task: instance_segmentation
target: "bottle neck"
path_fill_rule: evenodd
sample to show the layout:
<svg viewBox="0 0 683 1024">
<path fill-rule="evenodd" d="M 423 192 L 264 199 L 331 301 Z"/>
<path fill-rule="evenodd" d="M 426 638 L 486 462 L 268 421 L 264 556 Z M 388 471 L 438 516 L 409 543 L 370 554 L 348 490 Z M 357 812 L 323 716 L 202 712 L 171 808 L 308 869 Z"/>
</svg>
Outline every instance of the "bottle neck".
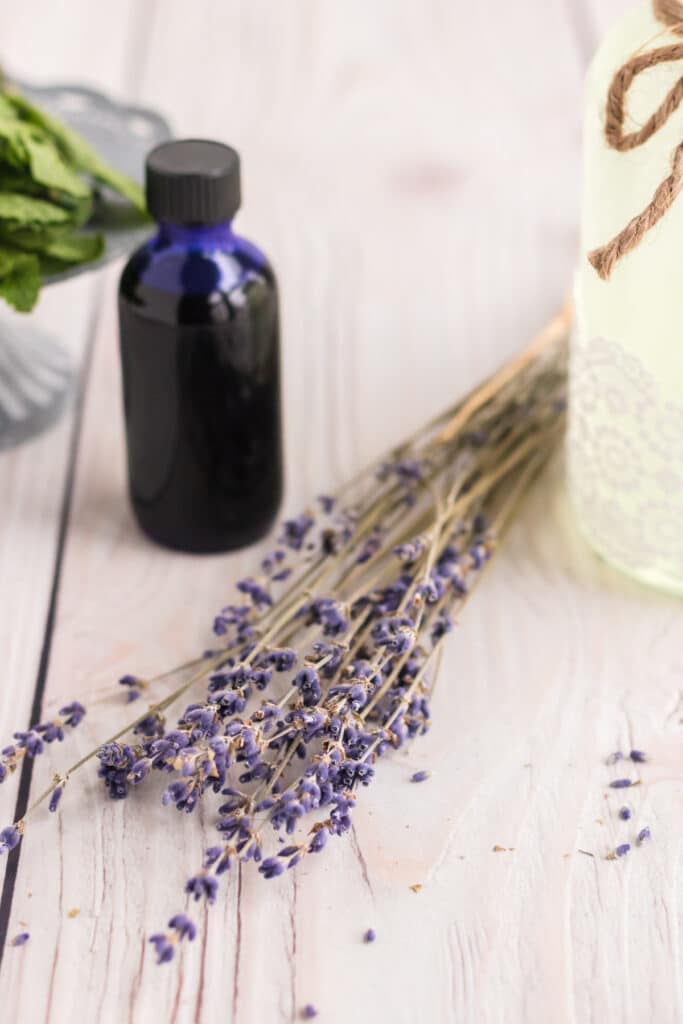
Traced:
<svg viewBox="0 0 683 1024">
<path fill-rule="evenodd" d="M 187 248 L 220 248 L 229 247 L 235 240 L 231 220 L 219 224 L 207 225 L 181 225 L 168 222 L 159 222 L 158 243 L 164 246 L 169 245 Z"/>
</svg>

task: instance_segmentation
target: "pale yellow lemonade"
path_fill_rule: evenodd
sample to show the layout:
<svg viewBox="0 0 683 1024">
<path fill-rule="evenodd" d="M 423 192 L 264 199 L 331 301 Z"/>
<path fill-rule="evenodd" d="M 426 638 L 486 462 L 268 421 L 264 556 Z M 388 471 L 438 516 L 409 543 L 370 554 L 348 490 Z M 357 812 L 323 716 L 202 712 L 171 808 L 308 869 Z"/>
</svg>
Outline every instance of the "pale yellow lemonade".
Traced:
<svg viewBox="0 0 683 1024">
<path fill-rule="evenodd" d="M 570 489 L 581 529 L 598 552 L 615 565 L 645 581 L 683 594 L 683 192 L 637 247 L 616 265 L 608 282 L 601 280 L 587 259 L 587 252 L 610 241 L 651 199 L 656 188 L 670 174 L 672 153 L 683 140 L 683 104 L 649 141 L 628 153 L 610 149 L 604 137 L 604 116 L 607 91 L 615 72 L 637 51 L 682 41 L 654 18 L 649 1 L 625 17 L 603 43 L 592 64 L 587 79 L 584 133 L 584 183 L 580 258 L 576 281 L 576 321 L 571 353 L 569 455 Z M 624 131 L 633 131 L 651 116 L 675 81 L 683 74 L 683 61 L 664 64 L 638 76 L 627 96 Z"/>
</svg>

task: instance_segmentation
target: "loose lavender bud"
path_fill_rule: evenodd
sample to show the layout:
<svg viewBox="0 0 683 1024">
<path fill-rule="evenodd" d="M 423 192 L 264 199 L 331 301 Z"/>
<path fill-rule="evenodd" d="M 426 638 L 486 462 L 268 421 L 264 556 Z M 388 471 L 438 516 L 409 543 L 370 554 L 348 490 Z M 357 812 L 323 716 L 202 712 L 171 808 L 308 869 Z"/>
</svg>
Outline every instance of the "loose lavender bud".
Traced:
<svg viewBox="0 0 683 1024">
<path fill-rule="evenodd" d="M 302 1014 L 303 1019 L 309 1020 L 314 1018 L 318 1016 L 318 1012 L 316 1008 L 311 1004 L 307 1004 L 303 1009 Z"/>
<path fill-rule="evenodd" d="M 143 689 L 146 685 L 143 680 L 136 676 L 130 674 L 126 674 L 119 679 L 119 684 L 127 689 L 126 698 L 128 703 L 133 702 L 139 698 Z"/>
<path fill-rule="evenodd" d="M 370 928 L 365 932 L 364 939 L 365 943 L 371 943 L 375 941 L 376 937 L 376 933 L 375 933 L 374 929 Z"/>
<path fill-rule="evenodd" d="M 632 816 L 632 812 L 630 808 L 626 806 L 620 808 L 618 813 L 620 819 L 625 821 L 630 819 Z"/>
<path fill-rule="evenodd" d="M 53 813 L 57 811 L 63 792 L 63 785 L 57 785 L 53 791 L 48 805 L 49 811 Z"/>
<path fill-rule="evenodd" d="M 635 749 L 630 751 L 629 756 L 631 760 L 636 763 L 643 763 L 647 761 L 647 755 L 642 751 Z"/>
<path fill-rule="evenodd" d="M 411 782 L 416 783 L 420 783 L 427 780 L 430 776 L 431 773 L 427 770 L 421 770 L 414 773 L 411 777 Z"/>
<path fill-rule="evenodd" d="M 607 757 L 605 763 L 608 765 L 613 765 L 617 763 L 623 759 L 624 755 L 620 751 L 616 751 Z"/>
<path fill-rule="evenodd" d="M 306 536 L 314 524 L 314 519 L 309 515 L 303 514 L 295 518 L 288 520 L 283 523 L 283 533 L 279 541 L 281 543 L 295 551 L 300 551 Z"/>
<path fill-rule="evenodd" d="M 649 827 L 645 827 L 638 832 L 637 841 L 640 846 L 641 845 L 647 842 L 651 839 L 651 831 Z"/>
<path fill-rule="evenodd" d="M 627 778 L 620 779 L 614 780 L 609 784 L 611 788 L 620 789 L 624 788 L 628 788 L 636 784 L 633 781 Z"/>
<path fill-rule="evenodd" d="M 27 932 L 17 934 L 12 941 L 12 946 L 17 947 L 22 947 L 29 939 L 31 935 Z"/>
<path fill-rule="evenodd" d="M 0 854 L 13 850 L 20 842 L 21 836 L 17 828 L 13 826 L 8 826 L 0 831 Z"/>
<path fill-rule="evenodd" d="M 615 852 L 616 856 L 620 858 L 627 855 L 630 851 L 631 847 L 627 842 L 616 847 Z"/>
</svg>

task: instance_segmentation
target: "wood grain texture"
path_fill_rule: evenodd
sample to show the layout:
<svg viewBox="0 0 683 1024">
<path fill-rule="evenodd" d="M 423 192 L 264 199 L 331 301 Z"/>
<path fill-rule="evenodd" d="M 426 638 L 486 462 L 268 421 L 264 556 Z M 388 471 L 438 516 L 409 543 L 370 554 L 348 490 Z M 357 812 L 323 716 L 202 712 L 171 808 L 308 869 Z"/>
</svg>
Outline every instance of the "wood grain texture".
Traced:
<svg viewBox="0 0 683 1024">
<path fill-rule="evenodd" d="M 24 841 L 11 907 L 10 936 L 28 926 L 30 943 L 7 951 L 0 972 L 0 1005 L 8 1021 L 227 1022 L 246 1024 L 294 1021 L 307 1001 L 319 1007 L 321 1021 L 464 1022 L 676 1022 L 683 1019 L 681 968 L 682 631 L 680 603 L 632 585 L 597 562 L 574 532 L 559 459 L 534 489 L 507 544 L 447 649 L 430 735 L 386 763 L 359 803 L 354 833 L 296 874 L 266 885 L 248 869 L 230 876 L 209 915 L 199 916 L 200 936 L 169 970 L 155 967 L 144 940 L 183 905 L 182 888 L 211 834 L 211 825 L 166 810 L 152 797 L 104 804 L 92 771 L 71 782 L 57 820 L 40 815 Z M 246 199 L 242 229 L 262 241 L 279 271 L 284 307 L 287 509 L 295 510 L 475 382 L 521 344 L 564 297 L 575 261 L 581 73 L 606 15 L 603 1 L 500 5 L 492 31 L 490 9 L 446 0 L 247 2 L 204 0 L 194 15 L 181 0 L 120 8 L 108 47 L 94 45 L 100 20 L 96 6 L 68 1 L 79 30 L 69 37 L 50 5 L 28 0 L 19 19 L 36 37 L 30 48 L 12 41 L 17 68 L 38 78 L 83 77 L 166 111 L 180 133 L 216 135 L 236 143 L 244 157 Z M 159 671 L 205 647 L 211 615 L 258 553 L 198 559 L 159 551 L 139 537 L 125 500 L 113 269 L 102 278 L 92 370 L 87 388 L 47 677 L 46 709 L 88 690 L 103 701 L 121 671 Z M 7 735 L 30 706 L 51 582 L 70 427 L 67 421 L 48 437 L 1 461 L 0 562 L 0 648 L 13 688 L 0 690 L 0 724 Z M 619 821 L 604 755 L 634 744 L 651 752 L 633 799 L 634 827 L 650 824 L 655 841 L 622 864 L 603 859 L 632 829 Z M 69 745 L 37 763 L 33 789 L 104 735 L 94 713 Z M 61 326 L 74 310 L 65 297 L 54 310 Z M 434 773 L 422 787 L 407 781 L 422 766 Z M 4 817 L 11 817 L 14 793 L 3 787 Z M 370 925 L 379 933 L 372 947 L 360 941 Z"/>
</svg>

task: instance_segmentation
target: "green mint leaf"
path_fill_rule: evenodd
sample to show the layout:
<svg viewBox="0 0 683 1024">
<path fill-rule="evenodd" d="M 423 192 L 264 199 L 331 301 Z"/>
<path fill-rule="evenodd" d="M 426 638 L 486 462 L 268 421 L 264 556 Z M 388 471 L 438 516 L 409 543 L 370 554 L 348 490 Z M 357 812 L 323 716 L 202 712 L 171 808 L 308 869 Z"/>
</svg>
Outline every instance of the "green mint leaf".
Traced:
<svg viewBox="0 0 683 1024">
<path fill-rule="evenodd" d="M 108 186 L 126 198 L 142 213 L 146 210 L 143 190 L 139 185 L 102 161 L 93 148 L 72 129 L 33 105 L 21 95 L 12 94 L 9 98 L 14 106 L 23 117 L 48 132 L 52 139 L 63 155 L 70 162 L 81 172 L 89 175 L 97 181 Z"/>
<path fill-rule="evenodd" d="M 0 296 L 11 306 L 19 312 L 30 312 L 34 307 L 39 294 L 41 282 L 39 261 L 35 256 L 28 254 L 15 252 L 0 248 Z"/>
<path fill-rule="evenodd" d="M 104 239 L 100 234 L 90 233 L 81 233 L 64 236 L 46 245 L 43 251 L 45 256 L 66 263 L 74 264 L 84 262 L 89 262 L 100 258 L 104 249 Z"/>
<path fill-rule="evenodd" d="M 68 211 L 55 204 L 43 199 L 15 192 L 0 192 L 0 221 L 10 221 L 12 226 L 27 225 L 31 226 L 50 225 L 68 225 L 72 219 Z"/>
</svg>

